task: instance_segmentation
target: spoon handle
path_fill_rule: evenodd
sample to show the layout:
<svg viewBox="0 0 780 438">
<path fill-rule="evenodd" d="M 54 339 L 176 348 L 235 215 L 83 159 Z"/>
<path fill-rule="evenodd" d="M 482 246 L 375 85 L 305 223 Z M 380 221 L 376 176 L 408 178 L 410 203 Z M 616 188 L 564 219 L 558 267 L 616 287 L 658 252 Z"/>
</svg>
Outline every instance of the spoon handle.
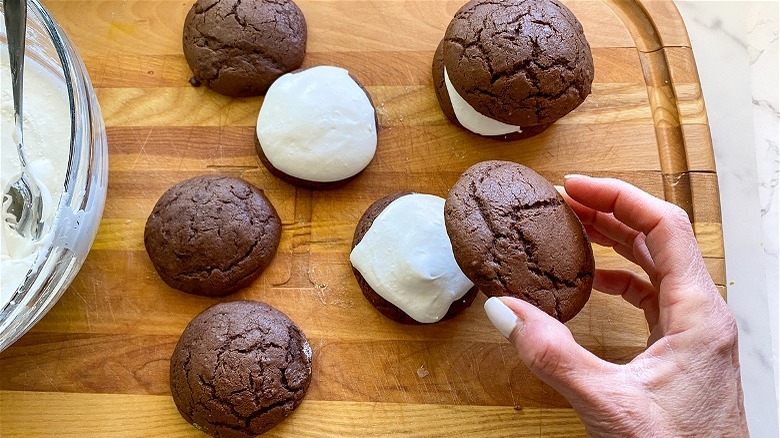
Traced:
<svg viewBox="0 0 780 438">
<path fill-rule="evenodd" d="M 23 140 L 22 117 L 22 99 L 26 25 L 27 9 L 26 0 L 3 0 L 5 25 L 6 27 L 12 83 L 14 110 L 14 116 L 16 127 L 14 139 L 17 144 L 20 159 L 23 167 L 27 167 L 27 160 L 22 148 Z"/>
</svg>

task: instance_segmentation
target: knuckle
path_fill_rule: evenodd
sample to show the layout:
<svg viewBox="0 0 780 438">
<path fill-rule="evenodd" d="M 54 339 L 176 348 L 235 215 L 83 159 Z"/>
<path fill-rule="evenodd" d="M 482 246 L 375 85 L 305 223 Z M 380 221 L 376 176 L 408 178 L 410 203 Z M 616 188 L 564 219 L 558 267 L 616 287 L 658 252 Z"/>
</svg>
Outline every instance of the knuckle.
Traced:
<svg viewBox="0 0 780 438">
<path fill-rule="evenodd" d="M 732 346 L 736 343 L 738 336 L 738 330 L 735 318 L 733 316 L 730 312 L 727 312 L 720 330 L 720 337 L 728 346 Z"/>
<path fill-rule="evenodd" d="M 667 203 L 667 208 L 663 215 L 664 226 L 669 234 L 677 239 L 677 245 L 684 245 L 686 250 L 692 253 L 698 252 L 698 248 L 696 239 L 692 224 L 687 212 L 675 204 Z"/>
<path fill-rule="evenodd" d="M 543 343 L 531 358 L 529 365 L 529 368 L 539 374 L 554 376 L 559 372 L 559 368 L 561 361 L 561 355 L 553 343 Z"/>
<path fill-rule="evenodd" d="M 668 203 L 667 217 L 669 218 L 671 223 L 678 227 L 683 228 L 690 228 L 691 224 L 690 219 L 687 212 L 679 206 L 675 204 Z"/>
<path fill-rule="evenodd" d="M 689 217 L 687 213 L 679 207 L 675 207 L 675 211 L 672 222 L 676 229 L 681 232 L 693 238 L 694 236 L 693 230 L 693 226 Z"/>
<path fill-rule="evenodd" d="M 736 346 L 738 338 L 738 329 L 736 321 L 731 312 L 726 309 L 721 309 L 719 317 L 712 318 L 714 324 L 710 331 L 710 343 L 711 347 L 715 352 L 722 353 L 730 353 Z"/>
</svg>

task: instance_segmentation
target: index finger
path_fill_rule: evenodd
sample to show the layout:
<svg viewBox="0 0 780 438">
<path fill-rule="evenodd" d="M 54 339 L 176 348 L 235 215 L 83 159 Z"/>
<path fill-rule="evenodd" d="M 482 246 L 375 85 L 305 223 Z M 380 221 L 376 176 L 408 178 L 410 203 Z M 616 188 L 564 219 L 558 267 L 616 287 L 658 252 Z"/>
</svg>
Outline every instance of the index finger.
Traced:
<svg viewBox="0 0 780 438">
<path fill-rule="evenodd" d="M 566 177 L 564 184 L 567 194 L 576 201 L 595 210 L 613 214 L 617 220 L 646 235 L 646 244 L 655 265 L 660 282 L 670 282 L 677 286 L 702 285 L 704 278 L 712 285 L 705 267 L 687 214 L 677 206 L 657 198 L 623 181 L 582 176 Z M 711 288 L 688 288 L 687 293 L 706 290 Z M 681 297 L 674 295 L 666 297 L 674 301 Z"/>
</svg>

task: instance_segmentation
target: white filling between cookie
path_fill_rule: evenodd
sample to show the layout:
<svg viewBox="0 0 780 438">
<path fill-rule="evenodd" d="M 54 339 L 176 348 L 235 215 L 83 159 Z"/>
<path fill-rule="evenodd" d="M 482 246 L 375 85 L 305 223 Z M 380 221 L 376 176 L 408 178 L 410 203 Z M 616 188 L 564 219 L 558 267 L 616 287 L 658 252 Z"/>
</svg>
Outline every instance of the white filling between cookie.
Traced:
<svg viewBox="0 0 780 438">
<path fill-rule="evenodd" d="M 291 176 L 315 182 L 333 182 L 348 178 L 358 173 L 368 165 L 375 154 L 377 143 L 377 134 L 374 108 L 363 90 L 349 75 L 348 70 L 330 66 L 318 66 L 295 73 L 288 73 L 277 79 L 268 90 L 258 117 L 256 130 L 259 142 L 268 161 L 277 169 Z"/>
<path fill-rule="evenodd" d="M 444 199 L 438 196 L 423 194 L 409 194 L 394 200 L 379 214 L 360 242 L 351 252 L 350 261 L 374 291 L 418 322 L 431 323 L 439 321 L 447 312 L 451 304 L 464 296 L 473 285 L 460 269 L 455 261 L 451 244 L 444 225 Z"/>
<path fill-rule="evenodd" d="M 446 66 L 444 69 L 444 79 L 446 88 L 456 117 L 458 121 L 462 126 L 471 131 L 480 135 L 491 136 L 503 135 L 522 131 L 519 126 L 512 125 L 504 123 L 481 114 L 462 98 L 460 94 L 456 91 L 449 78 Z"/>
</svg>

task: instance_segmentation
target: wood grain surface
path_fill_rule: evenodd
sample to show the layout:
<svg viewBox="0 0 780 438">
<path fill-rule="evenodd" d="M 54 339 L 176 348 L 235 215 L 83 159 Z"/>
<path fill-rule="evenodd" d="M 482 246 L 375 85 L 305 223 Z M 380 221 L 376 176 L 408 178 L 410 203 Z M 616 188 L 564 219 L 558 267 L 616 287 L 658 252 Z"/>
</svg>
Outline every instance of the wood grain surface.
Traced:
<svg viewBox="0 0 780 438">
<path fill-rule="evenodd" d="M 46 0 L 42 1 L 75 42 L 87 65 L 106 121 L 110 158 L 108 198 L 98 235 L 83 268 L 61 300 L 35 328 L 0 355 L 0 433 L 3 437 L 60 436 L 182 437 L 203 435 L 181 419 L 170 397 L 167 368 L 174 345 L 188 321 L 218 299 L 190 296 L 167 287 L 156 274 L 143 248 L 143 226 L 156 200 L 174 182 L 207 172 L 239 176 L 264 189 L 283 219 L 283 233 L 279 251 L 271 265 L 255 283 L 223 300 L 250 299 L 265 301 L 287 313 L 308 334 L 314 353 L 314 376 L 304 404 L 268 437 L 420 436 L 583 436 L 583 427 L 565 399 L 533 376 L 483 314 L 484 295 L 454 320 L 434 325 L 406 327 L 383 318 L 364 300 L 352 275 L 348 257 L 352 235 L 360 215 L 376 199 L 396 190 L 411 190 L 444 196 L 463 170 L 482 159 L 508 159 L 532 167 L 557 185 L 568 172 L 621 178 L 684 207 L 689 214 L 710 273 L 725 295 L 725 271 L 717 180 L 706 113 L 695 63 L 683 23 L 672 1 L 574 0 L 564 1 L 581 21 L 593 50 L 596 71 L 592 94 L 580 107 L 540 136 L 510 144 L 477 137 L 450 125 L 440 111 L 432 87 L 430 67 L 434 50 L 462 0 L 297 0 L 310 28 L 305 66 L 328 64 L 345 67 L 366 86 L 376 104 L 381 127 L 377 156 L 365 172 L 346 187 L 332 191 L 300 190 L 273 177 L 260 165 L 253 146 L 254 125 L 263 98 L 231 99 L 188 84 L 190 73 L 181 50 L 182 25 L 191 0 Z M 644 349 L 648 333 L 642 313 L 616 297 L 595 293 L 583 311 L 567 324 L 580 344 L 607 360 L 625 364 Z M 609 249 L 595 247 L 597 267 L 636 269 Z"/>
</svg>

